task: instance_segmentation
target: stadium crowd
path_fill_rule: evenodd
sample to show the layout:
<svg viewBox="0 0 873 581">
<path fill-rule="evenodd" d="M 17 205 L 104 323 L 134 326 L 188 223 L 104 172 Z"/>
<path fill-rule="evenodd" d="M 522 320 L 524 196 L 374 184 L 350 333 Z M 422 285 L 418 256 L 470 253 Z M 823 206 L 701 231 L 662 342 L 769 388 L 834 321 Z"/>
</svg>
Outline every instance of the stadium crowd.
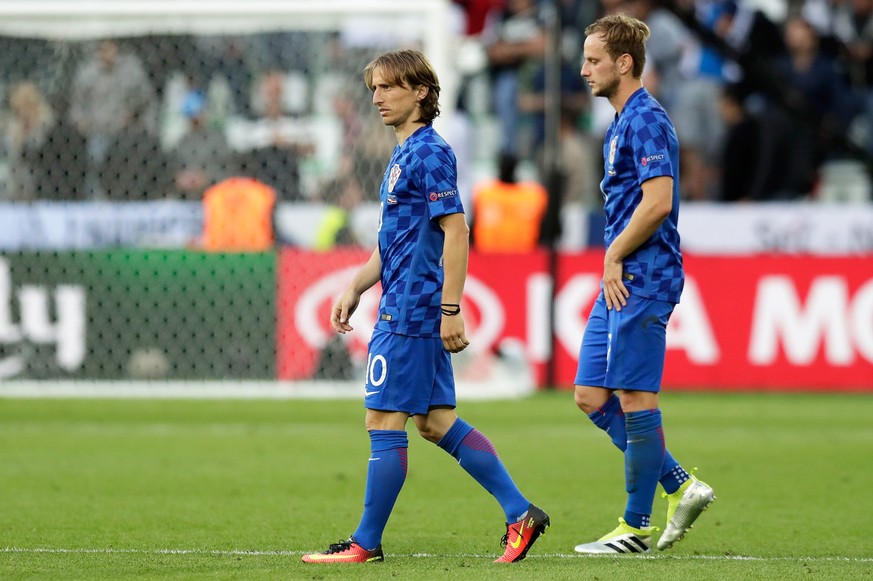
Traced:
<svg viewBox="0 0 873 581">
<path fill-rule="evenodd" d="M 163 35 L 81 42 L 1 37 L 0 201 L 200 199 L 209 187 L 236 175 L 252 177 L 275 189 L 277 201 L 316 201 L 338 206 L 345 212 L 362 202 L 372 201 L 394 143 L 373 113 L 359 71 L 378 49 L 371 35 L 313 31 L 292 31 L 234 36 Z M 822 184 L 840 167 L 866 180 L 873 147 L 873 0 L 560 0 L 562 57 L 559 167 L 564 202 L 597 208 L 601 138 L 613 115 L 608 106 L 591 97 L 579 74 L 583 28 L 599 16 L 622 11 L 646 21 L 653 31 L 644 83 L 672 115 L 682 146 L 682 194 L 685 199 L 724 202 L 815 199 L 824 197 Z M 497 176 L 501 160 L 515 161 L 521 178 L 545 183 L 545 60 L 549 3 L 532 0 L 454 0 L 458 45 L 456 64 L 461 76 L 457 102 L 442 131 L 458 151 L 460 185 L 470 207 L 477 187 Z"/>
</svg>

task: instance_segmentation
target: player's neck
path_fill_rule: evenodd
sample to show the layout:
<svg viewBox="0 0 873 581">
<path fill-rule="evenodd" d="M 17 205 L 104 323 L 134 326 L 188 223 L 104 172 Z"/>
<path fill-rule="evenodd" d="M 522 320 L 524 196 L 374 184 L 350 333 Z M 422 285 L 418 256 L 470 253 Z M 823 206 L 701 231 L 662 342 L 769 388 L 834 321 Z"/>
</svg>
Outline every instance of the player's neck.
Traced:
<svg viewBox="0 0 873 581">
<path fill-rule="evenodd" d="M 395 135 L 399 145 L 402 145 L 408 137 L 412 135 L 417 130 L 425 125 L 425 123 L 409 121 L 401 126 L 395 127 Z"/>
<path fill-rule="evenodd" d="M 610 103 L 616 111 L 616 113 L 620 115 L 628 99 L 638 90 L 643 87 L 641 79 L 630 79 L 621 83 L 620 84 L 615 94 L 609 99 Z"/>
</svg>

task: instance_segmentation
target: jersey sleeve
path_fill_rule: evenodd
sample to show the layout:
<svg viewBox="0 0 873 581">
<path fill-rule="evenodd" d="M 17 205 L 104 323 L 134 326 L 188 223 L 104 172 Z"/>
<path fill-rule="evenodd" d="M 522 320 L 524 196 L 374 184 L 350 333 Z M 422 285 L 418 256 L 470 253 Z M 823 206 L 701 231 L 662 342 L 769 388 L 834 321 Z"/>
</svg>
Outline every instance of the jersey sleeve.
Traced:
<svg viewBox="0 0 873 581">
<path fill-rule="evenodd" d="M 457 185 L 457 166 L 455 157 L 451 150 L 440 147 L 430 146 L 419 148 L 416 152 L 417 158 L 413 168 L 416 183 L 425 197 L 429 218 L 432 220 L 448 214 L 465 212 Z"/>
<path fill-rule="evenodd" d="M 631 127 L 631 144 L 634 156 L 634 163 L 640 185 L 650 179 L 663 176 L 676 177 L 669 152 L 669 140 L 664 124 L 670 122 L 651 111 L 646 111 L 633 120 Z"/>
</svg>

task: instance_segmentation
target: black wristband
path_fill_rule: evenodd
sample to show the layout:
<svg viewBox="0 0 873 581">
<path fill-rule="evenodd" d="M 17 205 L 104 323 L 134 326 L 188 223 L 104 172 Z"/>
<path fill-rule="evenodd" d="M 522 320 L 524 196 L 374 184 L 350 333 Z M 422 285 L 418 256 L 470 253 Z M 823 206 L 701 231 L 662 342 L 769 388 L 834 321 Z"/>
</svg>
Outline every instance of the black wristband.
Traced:
<svg viewBox="0 0 873 581">
<path fill-rule="evenodd" d="M 453 316 L 458 315 L 461 311 L 460 304 L 442 303 L 441 306 L 441 311 L 443 315 L 448 316 Z"/>
</svg>

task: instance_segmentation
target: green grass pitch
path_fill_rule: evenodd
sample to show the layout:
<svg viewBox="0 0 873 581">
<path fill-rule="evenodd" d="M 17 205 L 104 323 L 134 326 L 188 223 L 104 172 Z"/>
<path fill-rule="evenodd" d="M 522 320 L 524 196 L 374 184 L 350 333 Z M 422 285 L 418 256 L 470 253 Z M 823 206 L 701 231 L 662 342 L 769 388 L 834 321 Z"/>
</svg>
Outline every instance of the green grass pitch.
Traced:
<svg viewBox="0 0 873 581">
<path fill-rule="evenodd" d="M 622 457 L 574 406 L 570 393 L 560 391 L 519 400 L 460 403 L 459 414 L 490 437 L 523 493 L 550 513 L 553 525 L 521 564 L 494 565 L 504 527 L 501 509 L 447 454 L 416 436 L 410 421 L 409 475 L 384 537 L 385 563 L 366 565 L 304 565 L 299 558 L 304 551 L 320 550 L 353 532 L 361 512 L 369 446 L 360 401 L 25 400 L 0 399 L 0 579 L 614 579 L 653 580 L 814 579 L 873 579 L 873 397 L 866 395 L 664 393 L 662 400 L 668 446 L 680 462 L 715 487 L 718 498 L 685 539 L 669 551 L 631 557 L 586 557 L 573 554 L 574 545 L 594 539 L 614 527 L 625 503 Z M 656 497 L 654 523 L 663 529 L 666 500 Z"/>
</svg>

